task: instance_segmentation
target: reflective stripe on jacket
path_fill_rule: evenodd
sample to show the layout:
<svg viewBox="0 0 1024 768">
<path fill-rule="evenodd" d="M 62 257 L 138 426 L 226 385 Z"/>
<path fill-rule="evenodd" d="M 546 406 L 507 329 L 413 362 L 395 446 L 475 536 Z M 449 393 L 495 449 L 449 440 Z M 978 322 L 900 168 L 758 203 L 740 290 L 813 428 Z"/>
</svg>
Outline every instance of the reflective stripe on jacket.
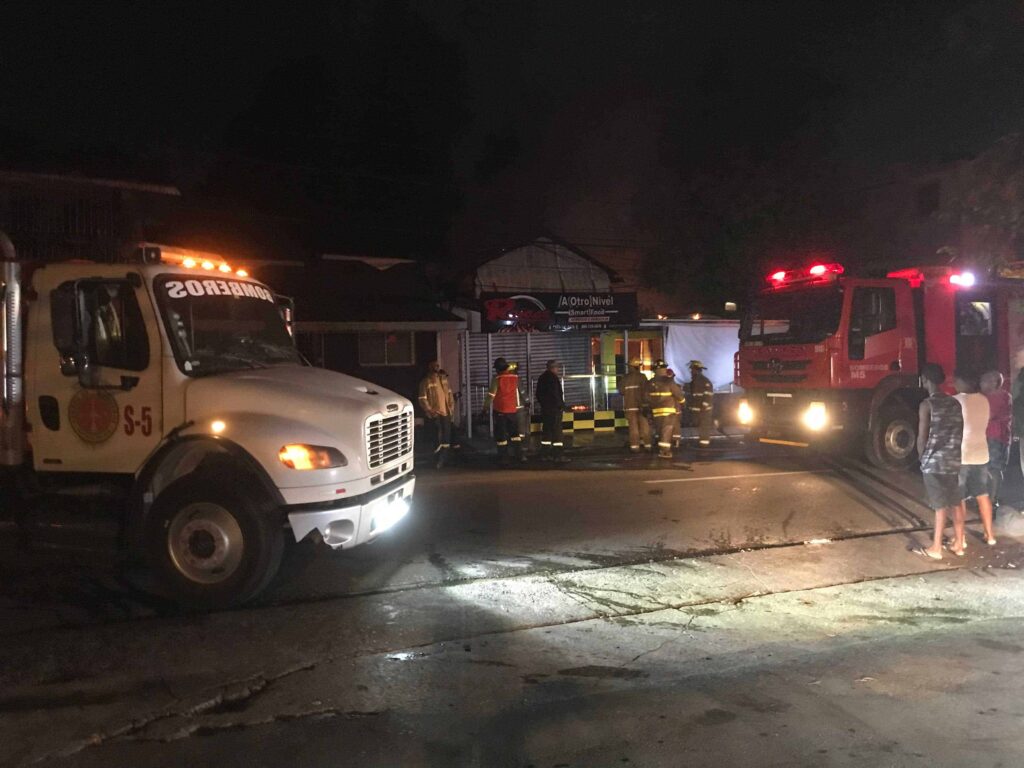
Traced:
<svg viewBox="0 0 1024 768">
<path fill-rule="evenodd" d="M 713 386 L 709 379 L 701 373 L 695 373 L 689 387 L 690 391 L 689 408 L 693 412 L 708 411 L 712 409 Z"/>
<path fill-rule="evenodd" d="M 428 415 L 452 416 L 454 410 L 454 399 L 449 384 L 447 375 L 442 373 L 428 375 L 421 380 L 419 388 L 419 404 Z"/>
<path fill-rule="evenodd" d="M 494 376 L 487 397 L 493 404 L 493 409 L 499 413 L 516 413 L 521 406 L 518 374 L 507 371 Z"/>
<path fill-rule="evenodd" d="M 621 379 L 619 386 L 619 390 L 623 398 L 623 406 L 626 411 L 638 410 L 647 404 L 648 396 L 649 382 L 642 372 L 638 370 L 633 370 Z"/>
<path fill-rule="evenodd" d="M 685 403 L 685 397 L 681 388 L 674 380 L 666 376 L 656 375 L 649 383 L 649 388 L 647 393 L 653 417 L 674 415 L 679 413 L 678 405 Z"/>
</svg>

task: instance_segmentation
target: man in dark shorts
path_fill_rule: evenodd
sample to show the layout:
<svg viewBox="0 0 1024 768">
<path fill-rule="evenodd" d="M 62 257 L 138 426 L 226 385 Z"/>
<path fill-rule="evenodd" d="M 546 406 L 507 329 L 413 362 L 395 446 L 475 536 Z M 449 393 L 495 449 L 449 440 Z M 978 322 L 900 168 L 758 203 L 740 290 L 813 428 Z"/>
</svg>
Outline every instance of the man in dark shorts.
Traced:
<svg viewBox="0 0 1024 768">
<path fill-rule="evenodd" d="M 921 372 L 921 383 L 929 395 L 919 406 L 919 427 L 917 447 L 928 505 L 935 510 L 934 540 L 931 547 L 917 549 L 916 552 L 935 560 L 941 560 L 943 551 L 943 534 L 947 518 L 952 519 L 961 502 L 959 479 L 963 431 L 963 415 L 960 403 L 940 390 L 946 374 L 938 364 L 930 363 L 924 365 Z"/>
<path fill-rule="evenodd" d="M 981 391 L 988 400 L 990 411 L 989 421 L 986 433 L 989 452 L 989 461 L 988 468 L 990 483 L 990 497 L 993 508 L 999 506 L 999 494 L 1008 462 L 1012 437 L 1012 400 L 1009 392 L 1004 389 L 1004 377 L 999 371 L 989 371 L 981 376 Z"/>
<path fill-rule="evenodd" d="M 956 531 L 954 542 L 950 549 L 954 554 L 962 555 L 966 541 L 964 534 L 967 500 L 974 499 L 977 504 L 984 530 L 985 539 L 990 547 L 995 545 L 988 465 L 990 458 L 986 434 L 990 419 L 990 408 L 988 399 L 978 391 L 978 378 L 971 372 L 959 369 L 954 375 L 954 383 L 957 394 L 953 397 L 961 404 L 963 419 L 963 432 L 961 458 L 960 485 L 962 500 L 953 523 Z"/>
</svg>

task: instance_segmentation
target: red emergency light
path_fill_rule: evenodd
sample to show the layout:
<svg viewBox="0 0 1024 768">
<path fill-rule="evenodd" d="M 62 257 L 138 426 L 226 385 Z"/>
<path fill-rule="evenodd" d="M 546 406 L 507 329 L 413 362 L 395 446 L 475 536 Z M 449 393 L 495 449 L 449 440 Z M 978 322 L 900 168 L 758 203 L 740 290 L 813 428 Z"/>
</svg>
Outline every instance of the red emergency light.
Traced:
<svg viewBox="0 0 1024 768">
<path fill-rule="evenodd" d="M 780 270 L 770 274 L 767 279 L 773 287 L 780 287 L 785 283 L 794 283 L 820 280 L 843 274 L 845 270 L 841 264 L 832 262 L 815 264 L 803 270 L 794 270 L 790 271 Z"/>
<path fill-rule="evenodd" d="M 911 288 L 918 288 L 924 283 L 924 274 L 919 268 L 909 268 L 899 270 L 891 271 L 887 273 L 887 277 L 893 279 L 900 279 L 905 280 L 909 283 Z"/>
</svg>

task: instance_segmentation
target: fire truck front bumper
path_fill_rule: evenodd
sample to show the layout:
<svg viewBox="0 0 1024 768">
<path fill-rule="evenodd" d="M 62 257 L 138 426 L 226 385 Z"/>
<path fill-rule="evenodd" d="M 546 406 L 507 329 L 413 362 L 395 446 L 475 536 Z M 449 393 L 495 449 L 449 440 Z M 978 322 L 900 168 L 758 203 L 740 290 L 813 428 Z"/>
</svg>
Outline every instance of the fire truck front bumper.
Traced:
<svg viewBox="0 0 1024 768">
<path fill-rule="evenodd" d="M 850 419 L 848 403 L 827 392 L 816 391 L 772 392 L 747 392 L 748 397 L 740 403 L 740 420 L 748 425 L 752 436 L 764 443 L 807 447 L 833 441 L 847 433 Z"/>
<path fill-rule="evenodd" d="M 297 505 L 285 507 L 288 522 L 297 542 L 316 531 L 327 545 L 335 549 L 348 549 L 371 541 L 400 522 L 410 512 L 416 478 L 410 474 L 398 479 L 392 483 L 361 496 L 330 503 Z"/>
</svg>

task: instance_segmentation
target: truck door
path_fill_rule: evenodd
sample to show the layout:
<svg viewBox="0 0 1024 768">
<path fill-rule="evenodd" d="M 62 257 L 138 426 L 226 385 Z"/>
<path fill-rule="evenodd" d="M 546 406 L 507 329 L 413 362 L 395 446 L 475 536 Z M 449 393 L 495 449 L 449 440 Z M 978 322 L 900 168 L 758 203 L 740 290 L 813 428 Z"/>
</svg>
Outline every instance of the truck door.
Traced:
<svg viewBox="0 0 1024 768">
<path fill-rule="evenodd" d="M 898 320 L 903 314 L 912 317 L 909 291 L 900 291 L 907 307 L 898 307 L 896 287 L 889 285 L 857 285 L 850 294 L 849 323 L 847 337 L 847 352 L 851 379 L 854 386 L 867 388 L 877 385 L 883 378 L 901 370 L 910 357 L 907 353 L 915 351 L 916 344 L 912 333 L 901 331 Z M 910 345 L 904 345 L 906 336 L 910 337 Z M 910 372 L 917 369 L 915 365 Z"/>
<path fill-rule="evenodd" d="M 38 318 L 42 326 L 49 320 L 51 340 L 36 333 L 34 402 L 28 406 L 35 410 L 31 439 L 36 470 L 134 474 L 158 444 L 162 435 L 162 394 L 159 338 L 153 306 L 138 274 L 121 278 L 90 278 L 64 282 L 49 292 L 49 317 Z"/>
<path fill-rule="evenodd" d="M 998 363 L 996 341 L 996 330 L 993 312 L 995 304 L 992 296 L 985 293 L 961 291 L 956 297 L 956 368 L 975 372 L 979 375 L 990 370 L 998 370 Z"/>
</svg>

